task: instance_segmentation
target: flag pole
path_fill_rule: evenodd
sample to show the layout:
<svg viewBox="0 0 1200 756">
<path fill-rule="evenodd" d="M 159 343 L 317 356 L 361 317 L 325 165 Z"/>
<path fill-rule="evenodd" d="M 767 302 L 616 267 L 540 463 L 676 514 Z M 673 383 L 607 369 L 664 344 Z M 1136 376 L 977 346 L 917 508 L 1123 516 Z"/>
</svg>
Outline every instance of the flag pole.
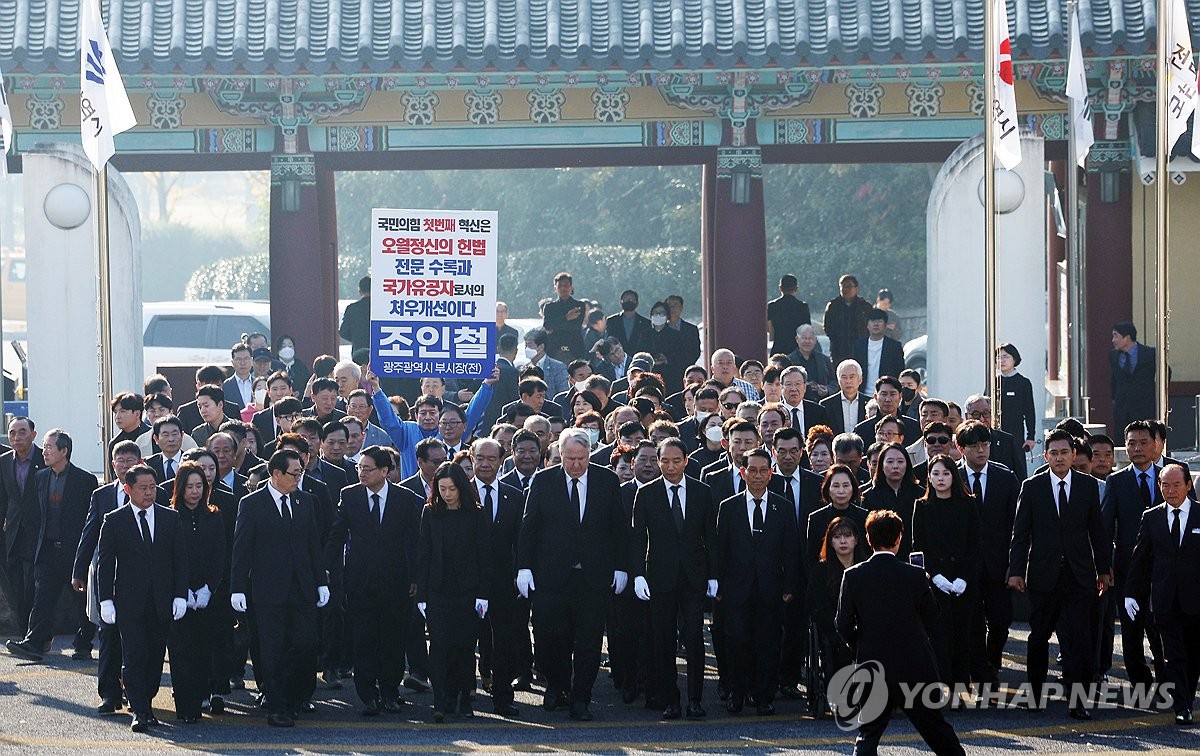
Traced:
<svg viewBox="0 0 1200 756">
<path fill-rule="evenodd" d="M 992 404 L 993 426 L 1000 427 L 1002 410 L 996 361 L 997 335 L 996 303 L 997 299 L 995 187 L 995 162 L 996 122 L 992 108 L 996 100 L 996 80 L 998 63 L 995 0 L 984 0 L 985 16 L 984 88 L 985 93 L 984 134 L 984 224 L 985 236 L 984 254 L 985 372 L 987 392 Z"/>
<path fill-rule="evenodd" d="M 1156 48 L 1156 153 L 1155 191 L 1156 227 L 1155 306 L 1156 319 L 1156 396 L 1159 415 L 1163 422 L 1169 424 L 1168 400 L 1169 392 L 1167 366 L 1169 304 L 1167 290 L 1168 183 L 1170 179 L 1168 172 L 1169 156 L 1173 145 L 1168 144 L 1168 63 L 1172 16 L 1170 0 L 1159 0 Z"/>
<path fill-rule="evenodd" d="M 112 373 L 112 343 L 108 207 L 108 168 L 107 163 L 96 173 L 95 195 L 98 254 L 99 294 L 98 301 L 100 360 L 100 416 L 104 456 L 108 458 L 107 445 L 113 436 L 112 429 L 113 419 L 111 407 L 113 396 Z M 104 466 L 106 482 L 111 481 L 111 465 L 106 458 Z"/>
<path fill-rule="evenodd" d="M 1084 247 L 1078 236 L 1078 167 L 1076 163 L 1077 143 L 1074 121 L 1074 102 L 1068 97 L 1068 113 L 1073 122 L 1068 130 L 1068 152 L 1067 169 L 1065 173 L 1067 184 L 1067 251 L 1070 275 L 1070 284 L 1067 289 L 1068 300 L 1070 352 L 1068 379 L 1071 395 L 1071 414 L 1087 421 L 1090 409 L 1086 406 L 1086 372 L 1085 368 L 1086 350 L 1083 341 L 1085 337 L 1083 288 L 1084 284 Z M 1077 24 L 1077 10 L 1078 0 L 1067 0 L 1069 24 Z M 1072 34 L 1069 45 L 1074 46 L 1076 39 Z M 1068 58 L 1073 54 L 1069 48 Z"/>
</svg>

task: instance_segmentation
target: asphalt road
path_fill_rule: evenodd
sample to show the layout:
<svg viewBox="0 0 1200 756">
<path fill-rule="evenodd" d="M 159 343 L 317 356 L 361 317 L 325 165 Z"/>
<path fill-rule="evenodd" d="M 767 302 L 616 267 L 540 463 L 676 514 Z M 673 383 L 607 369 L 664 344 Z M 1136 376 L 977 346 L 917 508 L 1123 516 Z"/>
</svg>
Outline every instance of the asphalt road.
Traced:
<svg viewBox="0 0 1200 756">
<path fill-rule="evenodd" d="M 808 718 L 800 701 L 779 700 L 775 717 L 728 716 L 717 701 L 715 681 L 710 680 L 705 689 L 706 720 L 663 722 L 640 704 L 623 705 L 602 668 L 596 687 L 595 722 L 571 722 L 563 711 L 548 714 L 540 709 L 540 693 L 518 695 L 521 718 L 507 721 L 491 716 L 488 695 L 478 692 L 474 720 L 452 719 L 438 726 L 430 722 L 431 694 L 407 693 L 409 704 L 401 714 L 362 718 L 349 680 L 342 691 L 318 690 L 317 712 L 306 716 L 292 729 L 268 728 L 249 691 L 235 693 L 225 714 L 188 726 L 175 722 L 170 689 L 165 686 L 154 704 L 163 725 L 144 736 L 130 733 L 127 713 L 102 718 L 95 715 L 95 662 L 71 661 L 67 636 L 57 638 L 55 650 L 42 664 L 30 664 L 0 652 L 0 752 L 79 754 L 81 750 L 115 752 L 177 751 L 181 749 L 214 753 L 245 753 L 624 752 L 722 753 L 731 751 L 780 752 L 797 750 L 850 754 L 853 734 L 841 731 L 832 720 Z M 954 712 L 948 715 L 969 753 L 1076 753 L 1106 751 L 1193 753 L 1200 749 L 1200 729 L 1176 728 L 1170 715 L 1125 708 L 1097 711 L 1091 722 L 1069 720 L 1064 703 L 1056 703 L 1038 714 L 1020 708 Z M 928 751 L 905 719 L 899 718 L 890 726 L 881 750 L 889 755 Z M 1009 642 L 1009 665 L 1001 677 L 1010 684 L 1022 682 L 1023 631 Z"/>
</svg>

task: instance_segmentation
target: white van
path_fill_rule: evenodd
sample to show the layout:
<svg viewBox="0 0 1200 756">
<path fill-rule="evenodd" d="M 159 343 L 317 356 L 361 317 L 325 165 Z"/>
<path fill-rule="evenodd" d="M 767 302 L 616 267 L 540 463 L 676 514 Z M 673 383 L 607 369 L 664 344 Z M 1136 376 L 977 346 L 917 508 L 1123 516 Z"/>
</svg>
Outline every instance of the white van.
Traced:
<svg viewBox="0 0 1200 756">
<path fill-rule="evenodd" d="M 261 332 L 271 339 L 269 301 L 169 301 L 143 303 L 143 368 L 149 374 L 164 364 L 182 364 L 195 365 L 212 364 L 229 365 L 231 347 L 240 340 L 243 333 Z"/>
</svg>

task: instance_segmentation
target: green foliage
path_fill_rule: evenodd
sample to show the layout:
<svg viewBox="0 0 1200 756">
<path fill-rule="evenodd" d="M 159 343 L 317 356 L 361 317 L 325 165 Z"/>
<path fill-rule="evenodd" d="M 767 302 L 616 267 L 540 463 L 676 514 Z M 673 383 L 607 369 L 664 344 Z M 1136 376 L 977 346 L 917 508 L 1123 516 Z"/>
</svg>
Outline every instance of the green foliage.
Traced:
<svg viewBox="0 0 1200 756">
<path fill-rule="evenodd" d="M 148 225 L 143 228 L 140 249 L 142 273 L 142 294 L 144 302 L 182 299 L 185 295 L 185 290 L 197 269 L 206 264 L 227 258 L 241 257 L 250 253 L 245 241 L 236 234 L 221 230 L 200 229 L 181 223 Z"/>
<path fill-rule="evenodd" d="M 184 295 L 187 300 L 269 299 L 268 253 L 259 253 L 238 257 L 226 258 L 204 266 L 194 272 L 188 283 Z"/>
</svg>

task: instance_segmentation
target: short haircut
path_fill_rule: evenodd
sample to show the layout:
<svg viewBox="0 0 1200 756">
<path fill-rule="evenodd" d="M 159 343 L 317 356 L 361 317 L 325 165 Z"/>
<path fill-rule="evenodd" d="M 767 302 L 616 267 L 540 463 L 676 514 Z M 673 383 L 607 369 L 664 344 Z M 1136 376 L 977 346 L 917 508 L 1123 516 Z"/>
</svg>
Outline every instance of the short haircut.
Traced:
<svg viewBox="0 0 1200 756">
<path fill-rule="evenodd" d="M 332 420 L 322 425 L 319 432 L 319 436 L 322 442 L 326 440 L 328 436 L 339 431 L 345 433 L 349 438 L 349 431 L 343 422 L 339 420 Z"/>
<path fill-rule="evenodd" d="M 194 462 L 206 456 L 215 467 L 217 464 L 215 457 L 210 451 L 203 447 L 198 447 L 188 450 L 182 453 L 181 460 L 187 462 Z M 114 449 L 114 455 L 117 453 Z"/>
<path fill-rule="evenodd" d="M 652 423 L 648 428 L 648 432 L 651 436 L 656 432 L 664 433 L 668 436 L 678 438 L 680 434 L 678 427 L 672 420 L 660 419 Z"/>
<path fill-rule="evenodd" d="M 337 392 L 337 382 L 329 378 L 318 378 L 313 383 L 311 389 L 312 394 L 315 395 L 323 391 L 330 391 Z"/>
<path fill-rule="evenodd" d="M 156 373 L 147 377 L 144 382 L 143 387 L 143 394 L 148 395 L 163 393 L 171 389 L 170 383 L 165 376 Z"/>
<path fill-rule="evenodd" d="M 889 319 L 888 312 L 885 310 L 878 308 L 872 308 L 869 312 L 867 318 L 868 322 L 872 321 L 881 320 L 887 323 Z"/>
<path fill-rule="evenodd" d="M 111 456 L 114 460 L 118 455 L 132 454 L 141 459 L 141 450 L 136 441 L 126 439 L 116 444 L 111 451 Z"/>
<path fill-rule="evenodd" d="M 162 428 L 168 425 L 173 425 L 180 430 L 181 434 L 186 432 L 181 421 L 177 416 L 171 414 L 160 418 L 153 423 L 153 436 L 156 437 L 160 434 Z"/>
<path fill-rule="evenodd" d="M 553 282 L 557 285 L 560 281 L 564 281 L 568 283 L 573 283 L 573 278 L 569 273 L 565 272 L 560 272 L 554 277 Z"/>
<path fill-rule="evenodd" d="M 743 455 L 742 467 L 748 467 L 750 458 L 761 458 L 767 460 L 769 466 L 773 464 L 772 457 L 768 451 L 760 447 L 756 447 Z"/>
<path fill-rule="evenodd" d="M 574 377 L 575 373 L 582 368 L 589 367 L 590 363 L 588 361 L 580 359 L 574 359 L 567 366 L 567 371 L 569 376 Z"/>
<path fill-rule="evenodd" d="M 375 463 L 377 467 L 389 470 L 393 468 L 393 460 L 392 456 L 384 447 L 377 445 L 372 445 L 365 448 L 361 451 L 361 455 L 370 459 Z"/>
<path fill-rule="evenodd" d="M 735 417 L 727 420 L 724 429 L 724 434 L 726 439 L 730 438 L 734 433 L 742 433 L 746 432 L 753 433 L 757 439 L 760 435 L 757 426 L 752 422 L 745 420 L 741 420 Z"/>
<path fill-rule="evenodd" d="M 371 289 L 371 279 L 369 275 L 361 278 L 358 283 L 358 290 L 360 294 L 369 294 Z"/>
<path fill-rule="evenodd" d="M 432 449 L 436 447 L 445 450 L 445 445 L 438 437 L 429 437 L 423 439 L 416 444 L 415 449 L 415 453 L 418 460 L 423 461 L 429 461 Z"/>
<path fill-rule="evenodd" d="M 636 434 L 641 434 L 644 438 L 645 434 L 645 429 L 639 421 L 628 421 L 620 425 L 617 432 L 619 437 L 630 437 Z"/>
<path fill-rule="evenodd" d="M 201 397 L 207 397 L 213 401 L 219 408 L 224 404 L 225 395 L 223 389 L 219 386 L 213 385 L 205 385 L 196 391 L 197 400 Z"/>
<path fill-rule="evenodd" d="M 903 390 L 903 386 L 898 377 L 894 377 L 885 375 L 878 378 L 875 383 L 875 392 L 878 393 L 881 388 L 886 385 L 891 386 L 899 392 Z"/>
<path fill-rule="evenodd" d="M 534 327 L 525 333 L 525 340 L 533 343 L 538 346 L 544 345 L 547 341 L 548 335 L 545 329 L 538 327 Z"/>
<path fill-rule="evenodd" d="M 271 456 L 268 462 L 268 473 L 278 472 L 287 473 L 292 461 L 298 462 L 303 466 L 303 461 L 298 453 L 289 449 L 281 449 L 274 452 Z"/>
<path fill-rule="evenodd" d="M 805 446 L 803 437 L 799 431 L 792 427 L 784 427 L 774 433 L 773 440 L 774 445 L 778 446 L 780 441 L 797 440 L 800 444 L 801 450 Z"/>
<path fill-rule="evenodd" d="M 328 376 L 332 371 L 334 365 L 337 363 L 338 359 L 330 355 L 321 355 L 313 359 L 312 372 L 319 377 Z"/>
<path fill-rule="evenodd" d="M 247 433 L 246 424 L 240 420 L 228 419 L 219 424 L 218 431 L 223 433 L 227 433 L 235 437 L 235 440 L 240 443 L 245 440 Z"/>
<path fill-rule="evenodd" d="M 465 423 L 467 420 L 467 416 L 465 410 L 457 404 L 449 403 L 444 403 L 441 416 L 445 416 L 448 413 L 457 415 L 458 419 Z"/>
<path fill-rule="evenodd" d="M 1135 324 L 1131 321 L 1120 321 L 1113 325 L 1112 330 L 1122 336 L 1132 338 L 1135 342 L 1137 339 L 1137 329 Z"/>
<path fill-rule="evenodd" d="M 1168 428 L 1166 424 L 1159 420 L 1150 417 L 1147 421 L 1151 429 L 1152 435 L 1158 440 L 1166 442 L 1168 435 Z"/>
<path fill-rule="evenodd" d="M 834 437 L 832 445 L 832 450 L 835 455 L 855 452 L 861 456 L 865 451 L 865 444 L 863 438 L 852 432 L 844 432 Z"/>
<path fill-rule="evenodd" d="M 226 379 L 226 373 L 221 367 L 214 365 L 206 365 L 197 370 L 195 376 L 195 382 L 200 385 L 219 385 Z"/>
<path fill-rule="evenodd" d="M 272 404 L 275 417 L 290 415 L 298 413 L 302 411 L 302 404 L 300 400 L 291 396 L 280 399 Z"/>
<path fill-rule="evenodd" d="M 935 398 L 927 398 L 920 401 L 919 409 L 924 409 L 927 405 L 939 408 L 944 416 L 949 416 L 949 407 L 947 402 L 941 399 Z"/>
<path fill-rule="evenodd" d="M 763 375 L 763 384 L 773 384 L 779 381 L 781 376 L 781 372 L 780 368 L 774 365 L 769 365 L 764 368 Z"/>
<path fill-rule="evenodd" d="M 503 333 L 498 340 L 498 350 L 502 353 L 511 353 L 515 351 L 518 345 L 518 338 L 516 334 L 512 333 Z"/>
<path fill-rule="evenodd" d="M 843 274 L 839 279 L 839 285 L 850 283 L 857 287 L 859 283 L 855 275 L 849 274 Z"/>
<path fill-rule="evenodd" d="M 780 278 L 779 287 L 781 291 L 790 293 L 796 291 L 798 288 L 798 281 L 795 275 L 791 274 L 785 274 Z"/>
<path fill-rule="evenodd" d="M 266 379 L 268 387 L 273 383 L 281 380 L 285 382 L 289 388 L 293 388 L 293 382 L 289 373 L 283 369 L 272 373 Z"/>
<path fill-rule="evenodd" d="M 280 434 L 276 440 L 276 449 L 290 446 L 296 449 L 303 454 L 310 454 L 311 448 L 307 440 L 299 434 L 294 432 Z"/>
<path fill-rule="evenodd" d="M 334 365 L 334 373 L 344 370 L 349 370 L 356 380 L 361 379 L 362 373 L 361 367 L 356 363 L 351 360 L 342 360 Z"/>
<path fill-rule="evenodd" d="M 674 448 L 680 451 L 683 456 L 687 457 L 688 453 L 686 444 L 676 436 L 672 436 L 664 439 L 659 442 L 656 452 L 660 458 L 667 448 Z"/>
<path fill-rule="evenodd" d="M 165 409 L 170 410 L 174 409 L 174 403 L 172 399 L 164 393 L 147 394 L 144 399 L 144 407 L 147 411 L 156 405 Z"/>
<path fill-rule="evenodd" d="M 870 512 L 867 517 L 866 522 L 867 541 L 874 549 L 889 549 L 896 546 L 899 542 L 904 529 L 902 518 L 895 511 L 883 509 Z"/>
<path fill-rule="evenodd" d="M 548 392 L 548 387 L 544 380 L 540 378 L 527 378 L 520 381 L 518 385 L 518 391 L 520 396 L 532 396 L 539 391 L 546 393 Z"/>
<path fill-rule="evenodd" d="M 235 358 L 238 353 L 242 351 L 249 353 L 251 352 L 250 347 L 244 342 L 239 341 L 232 346 L 230 350 L 231 358 Z"/>
<path fill-rule="evenodd" d="M 319 421 L 312 417 L 304 417 L 300 420 L 293 423 L 292 428 L 293 432 L 305 431 L 319 437 L 321 429 Z"/>
<path fill-rule="evenodd" d="M 1106 445 L 1115 449 L 1116 445 L 1112 438 L 1103 433 L 1097 433 L 1089 436 L 1088 440 L 1092 447 L 1094 448 L 1099 445 Z"/>
<path fill-rule="evenodd" d="M 124 477 L 123 482 L 127 485 L 133 487 L 141 476 L 150 475 L 152 479 L 157 480 L 154 470 L 144 463 L 139 463 L 128 469 Z"/>
<path fill-rule="evenodd" d="M 990 428 L 982 422 L 975 420 L 968 420 L 959 426 L 954 435 L 957 445 L 961 447 L 965 447 L 984 442 L 990 442 L 992 437 L 992 433 Z"/>
<path fill-rule="evenodd" d="M 790 375 L 798 373 L 801 375 L 805 382 L 807 382 L 808 378 L 807 370 L 802 366 L 796 365 L 791 365 L 783 370 L 781 373 L 781 381 Z"/>
<path fill-rule="evenodd" d="M 887 288 L 881 288 L 877 294 L 877 301 L 882 301 L 893 302 L 893 297 L 892 292 Z"/>
<path fill-rule="evenodd" d="M 532 431 L 524 428 L 516 430 L 511 440 L 511 447 L 515 449 L 518 444 L 524 442 L 532 442 L 540 447 L 541 443 L 540 438 Z"/>
<path fill-rule="evenodd" d="M 114 397 L 110 406 L 111 411 L 115 412 L 119 409 L 124 409 L 138 412 L 142 412 L 144 408 L 144 400 L 141 395 L 130 392 L 121 392 Z"/>
<path fill-rule="evenodd" d="M 949 424 L 941 421 L 934 421 L 927 424 L 922 431 L 922 437 L 935 433 L 943 433 L 953 438 L 953 433 L 950 428 Z"/>
<path fill-rule="evenodd" d="M 1063 429 L 1055 429 L 1049 433 L 1046 439 L 1044 448 L 1048 450 L 1051 443 L 1059 441 L 1066 441 L 1072 449 L 1075 449 L 1075 436 Z"/>
<path fill-rule="evenodd" d="M 1014 367 L 1019 366 L 1021 363 L 1022 359 L 1019 351 L 1015 345 L 1006 342 L 1000 345 L 997 350 L 999 352 L 1007 352 L 1013 359 Z"/>
</svg>

